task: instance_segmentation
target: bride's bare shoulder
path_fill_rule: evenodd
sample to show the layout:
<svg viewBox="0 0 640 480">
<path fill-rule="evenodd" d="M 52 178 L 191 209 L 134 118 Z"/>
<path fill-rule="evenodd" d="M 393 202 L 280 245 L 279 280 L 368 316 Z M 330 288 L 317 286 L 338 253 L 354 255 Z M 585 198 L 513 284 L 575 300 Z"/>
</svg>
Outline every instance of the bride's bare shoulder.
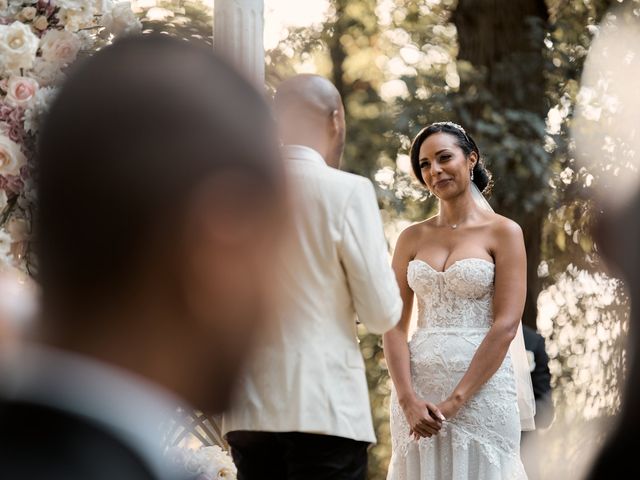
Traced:
<svg viewBox="0 0 640 480">
<path fill-rule="evenodd" d="M 437 215 L 435 215 L 427 219 L 413 224 L 405 228 L 401 233 L 401 237 L 411 238 L 415 238 L 421 236 L 427 231 L 433 229 L 436 221 Z"/>
<path fill-rule="evenodd" d="M 507 217 L 494 213 L 490 214 L 489 222 L 490 228 L 493 233 L 499 237 L 508 237 L 512 238 L 516 237 L 521 238 L 523 237 L 522 229 L 518 223 Z"/>
<path fill-rule="evenodd" d="M 414 223 L 403 230 L 398 238 L 398 246 L 409 247 L 419 244 L 421 239 L 427 232 L 433 228 L 433 223 L 436 216 L 434 216 L 422 221 Z"/>
</svg>

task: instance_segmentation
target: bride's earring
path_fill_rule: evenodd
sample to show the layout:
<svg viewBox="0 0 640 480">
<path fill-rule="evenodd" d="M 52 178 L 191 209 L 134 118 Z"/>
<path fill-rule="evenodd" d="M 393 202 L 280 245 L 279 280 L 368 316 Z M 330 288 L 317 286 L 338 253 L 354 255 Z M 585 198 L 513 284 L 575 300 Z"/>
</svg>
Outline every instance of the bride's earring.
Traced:
<svg viewBox="0 0 640 480">
<path fill-rule="evenodd" d="M 471 169 L 470 176 L 471 181 L 475 180 L 474 179 L 474 171 L 475 170 Z"/>
</svg>

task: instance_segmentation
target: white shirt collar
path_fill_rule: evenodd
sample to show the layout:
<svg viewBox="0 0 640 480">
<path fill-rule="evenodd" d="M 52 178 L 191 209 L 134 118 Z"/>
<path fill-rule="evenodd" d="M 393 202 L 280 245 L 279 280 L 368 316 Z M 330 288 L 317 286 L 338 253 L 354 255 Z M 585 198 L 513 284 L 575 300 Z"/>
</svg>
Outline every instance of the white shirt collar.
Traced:
<svg viewBox="0 0 640 480">
<path fill-rule="evenodd" d="M 30 346 L 22 348 L 12 371 L 3 380 L 2 388 L 7 397 L 53 407 L 87 418 L 109 431 L 141 456 L 160 479 L 165 477 L 170 470 L 162 454 L 163 428 L 167 427 L 167 421 L 174 417 L 177 408 L 186 405 L 171 393 L 147 380 L 132 373 L 87 357 L 47 347 Z"/>
<path fill-rule="evenodd" d="M 320 153 L 314 149 L 307 146 L 301 145 L 284 145 L 283 150 L 284 156 L 288 159 L 309 161 L 320 164 L 327 166 L 326 162 Z"/>
</svg>

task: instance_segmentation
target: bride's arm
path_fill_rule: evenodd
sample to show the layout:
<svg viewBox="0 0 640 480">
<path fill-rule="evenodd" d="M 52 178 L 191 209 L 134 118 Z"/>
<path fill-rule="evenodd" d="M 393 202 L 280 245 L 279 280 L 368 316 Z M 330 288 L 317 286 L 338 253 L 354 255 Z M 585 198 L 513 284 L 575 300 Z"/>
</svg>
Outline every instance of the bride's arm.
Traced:
<svg viewBox="0 0 640 480">
<path fill-rule="evenodd" d="M 526 293 L 526 254 L 521 227 L 511 220 L 501 219 L 494 230 L 495 246 L 494 250 L 495 270 L 495 286 L 493 306 L 494 323 L 484 339 L 479 346 L 465 374 L 447 400 L 438 405 L 445 417 L 454 416 L 457 412 L 494 374 L 502 363 L 517 332 L 524 308 Z"/>
<path fill-rule="evenodd" d="M 403 231 L 398 240 L 394 254 L 392 264 L 403 302 L 403 306 L 401 318 L 398 325 L 383 335 L 384 353 L 391 377 L 395 387 L 399 402 L 404 412 L 411 429 L 422 436 L 430 437 L 438 432 L 441 427 L 441 421 L 431 416 L 429 409 L 437 415 L 439 414 L 437 406 L 419 399 L 414 391 L 411 380 L 409 351 L 407 342 L 413 303 L 413 292 L 407 281 L 407 272 L 408 264 L 414 255 L 412 247 L 412 236 L 416 234 L 411 227 Z"/>
</svg>

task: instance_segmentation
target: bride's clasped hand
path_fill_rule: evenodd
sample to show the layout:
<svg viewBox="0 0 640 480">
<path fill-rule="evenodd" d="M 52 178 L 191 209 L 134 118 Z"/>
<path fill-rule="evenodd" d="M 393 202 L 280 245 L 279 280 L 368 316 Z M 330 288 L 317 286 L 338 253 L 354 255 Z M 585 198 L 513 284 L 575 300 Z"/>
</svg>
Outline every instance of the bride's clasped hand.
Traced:
<svg viewBox="0 0 640 480">
<path fill-rule="evenodd" d="M 410 428 L 410 434 L 415 438 L 425 437 L 429 438 L 439 432 L 446 418 L 435 404 L 417 398 L 414 394 L 405 400 L 401 400 L 400 403 Z"/>
</svg>

